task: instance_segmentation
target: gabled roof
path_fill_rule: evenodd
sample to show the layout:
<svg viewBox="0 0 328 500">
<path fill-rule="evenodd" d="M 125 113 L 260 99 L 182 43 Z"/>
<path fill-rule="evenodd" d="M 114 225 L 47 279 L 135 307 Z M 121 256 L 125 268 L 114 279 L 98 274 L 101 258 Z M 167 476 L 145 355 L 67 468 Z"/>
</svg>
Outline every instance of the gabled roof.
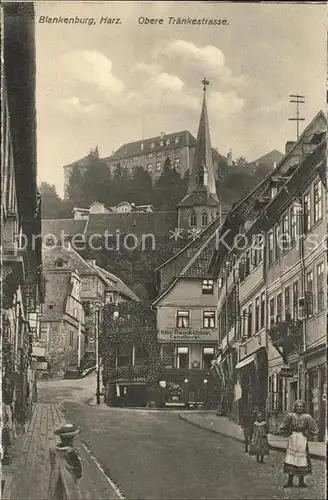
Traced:
<svg viewBox="0 0 328 500">
<path fill-rule="evenodd" d="M 62 167 L 65 168 L 72 168 L 77 167 L 82 168 L 86 168 L 103 162 L 104 161 L 91 152 L 87 155 L 64 166 Z"/>
<path fill-rule="evenodd" d="M 42 219 L 42 235 L 43 239 L 46 235 L 52 235 L 58 240 L 56 241 L 61 241 L 61 237 L 65 235 L 72 236 L 76 234 L 84 234 L 86 227 L 87 223 L 87 219 Z"/>
<path fill-rule="evenodd" d="M 170 235 L 170 230 L 174 230 L 176 226 L 176 212 L 128 212 L 126 213 L 94 214 L 90 214 L 85 234 L 87 236 L 93 234 L 99 234 L 103 235 L 106 229 L 110 235 L 111 234 L 115 235 L 117 230 L 121 234 L 133 233 L 134 235 L 138 237 L 142 235 L 153 234 L 155 238 L 158 236 Z"/>
<path fill-rule="evenodd" d="M 172 133 L 132 142 L 123 144 L 114 154 L 104 159 L 107 161 L 129 158 L 135 156 L 142 156 L 148 153 L 162 151 L 163 149 L 166 151 L 173 149 L 177 149 L 184 146 L 194 147 L 196 140 L 189 131 L 179 131 L 181 132 Z M 161 146 L 160 142 L 162 138 L 165 141 L 170 138 L 170 144 Z M 180 139 L 178 143 L 174 142 L 176 137 Z M 154 143 L 154 147 L 150 146 Z"/>
<path fill-rule="evenodd" d="M 137 302 L 140 302 L 140 298 L 136 296 L 136 294 L 119 278 L 115 275 L 104 269 L 96 265 L 95 267 L 96 269 L 108 284 L 108 281 L 114 282 L 115 286 L 114 290 L 115 290 L 121 294 Z M 109 286 L 111 287 L 112 286 L 109 282 Z"/>
<path fill-rule="evenodd" d="M 207 190 L 204 186 L 200 186 L 191 193 L 186 195 L 176 207 L 184 207 L 203 206 L 203 205 L 207 206 L 218 207 L 219 203 L 217 196 L 207 191 Z"/>
</svg>

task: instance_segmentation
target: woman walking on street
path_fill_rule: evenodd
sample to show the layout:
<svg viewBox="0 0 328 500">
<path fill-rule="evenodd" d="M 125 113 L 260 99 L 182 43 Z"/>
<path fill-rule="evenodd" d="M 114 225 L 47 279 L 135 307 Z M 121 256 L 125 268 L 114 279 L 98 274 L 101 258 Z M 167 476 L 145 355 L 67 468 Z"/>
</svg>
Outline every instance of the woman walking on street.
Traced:
<svg viewBox="0 0 328 500">
<path fill-rule="evenodd" d="M 260 410 L 257 414 L 256 420 L 253 425 L 253 433 L 251 441 L 250 450 L 250 455 L 256 455 L 257 461 L 263 463 L 264 461 L 264 456 L 269 456 L 268 431 L 268 425 L 264 419 L 263 414 Z"/>
<path fill-rule="evenodd" d="M 316 423 L 310 414 L 305 413 L 305 402 L 302 400 L 297 400 L 294 405 L 294 411 L 286 416 L 282 424 L 279 429 L 280 433 L 289 437 L 284 466 L 284 471 L 288 476 L 288 481 L 284 488 L 293 487 L 293 481 L 294 475 L 299 476 L 299 487 L 307 487 L 304 481 L 304 477 L 311 474 L 312 472 L 308 443 L 308 439 L 314 436 L 319 432 Z"/>
</svg>

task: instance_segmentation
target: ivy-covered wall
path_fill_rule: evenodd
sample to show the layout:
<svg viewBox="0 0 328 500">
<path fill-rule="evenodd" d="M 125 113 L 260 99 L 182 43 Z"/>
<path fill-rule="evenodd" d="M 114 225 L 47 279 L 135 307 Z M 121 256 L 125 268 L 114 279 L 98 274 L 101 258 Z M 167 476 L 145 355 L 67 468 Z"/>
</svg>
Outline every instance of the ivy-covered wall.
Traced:
<svg viewBox="0 0 328 500">
<path fill-rule="evenodd" d="M 103 361 L 103 382 L 104 386 L 115 384 L 116 380 L 121 379 L 132 380 L 137 378 L 141 378 L 145 379 L 149 386 L 155 388 L 163 375 L 163 371 L 157 339 L 155 310 L 154 312 L 148 303 L 142 303 L 126 302 L 115 305 L 113 304 L 107 304 L 104 309 L 99 342 L 100 355 Z M 142 348 L 145 352 L 145 361 L 144 365 L 134 366 L 129 365 L 116 367 L 116 348 L 125 343 L 133 344 Z"/>
</svg>

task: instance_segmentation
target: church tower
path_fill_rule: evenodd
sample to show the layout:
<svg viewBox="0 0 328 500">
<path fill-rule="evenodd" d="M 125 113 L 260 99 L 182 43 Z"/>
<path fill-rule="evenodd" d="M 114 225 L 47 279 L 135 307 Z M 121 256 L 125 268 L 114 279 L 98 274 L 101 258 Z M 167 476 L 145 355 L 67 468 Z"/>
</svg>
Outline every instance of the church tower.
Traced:
<svg viewBox="0 0 328 500">
<path fill-rule="evenodd" d="M 204 228 L 214 219 L 220 215 L 220 203 L 216 191 L 215 176 L 213 164 L 212 152 L 208 117 L 206 101 L 206 92 L 209 82 L 205 77 L 202 82 L 204 95 L 197 137 L 195 152 L 186 196 L 182 200 L 177 206 L 178 214 L 178 229 L 198 230 Z"/>
</svg>

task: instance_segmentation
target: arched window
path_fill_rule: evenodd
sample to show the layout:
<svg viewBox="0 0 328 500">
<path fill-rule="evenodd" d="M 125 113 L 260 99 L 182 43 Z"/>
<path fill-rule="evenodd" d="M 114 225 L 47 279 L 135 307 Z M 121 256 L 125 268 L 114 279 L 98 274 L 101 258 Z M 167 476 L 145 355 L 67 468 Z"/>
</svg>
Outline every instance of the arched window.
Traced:
<svg viewBox="0 0 328 500">
<path fill-rule="evenodd" d="M 202 226 L 207 226 L 208 224 L 208 215 L 207 211 L 203 211 L 202 214 Z"/>
<path fill-rule="evenodd" d="M 196 212 L 193 210 L 192 210 L 189 215 L 189 224 L 192 228 L 193 227 L 197 226 L 197 221 Z"/>
</svg>

